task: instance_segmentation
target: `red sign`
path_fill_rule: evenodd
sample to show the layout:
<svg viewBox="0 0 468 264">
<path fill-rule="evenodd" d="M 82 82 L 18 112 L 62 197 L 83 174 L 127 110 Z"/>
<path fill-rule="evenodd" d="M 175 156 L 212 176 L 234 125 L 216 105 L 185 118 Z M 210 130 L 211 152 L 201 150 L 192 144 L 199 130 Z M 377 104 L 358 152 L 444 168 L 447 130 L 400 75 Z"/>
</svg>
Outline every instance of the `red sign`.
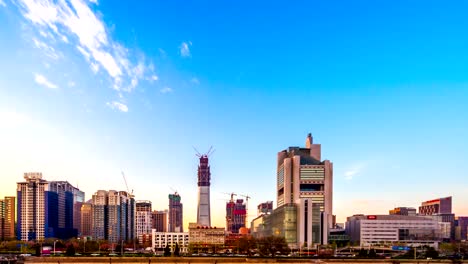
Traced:
<svg viewBox="0 0 468 264">
<path fill-rule="evenodd" d="M 367 218 L 369 220 L 376 220 L 377 218 L 377 216 L 375 215 L 368 215 Z"/>
</svg>

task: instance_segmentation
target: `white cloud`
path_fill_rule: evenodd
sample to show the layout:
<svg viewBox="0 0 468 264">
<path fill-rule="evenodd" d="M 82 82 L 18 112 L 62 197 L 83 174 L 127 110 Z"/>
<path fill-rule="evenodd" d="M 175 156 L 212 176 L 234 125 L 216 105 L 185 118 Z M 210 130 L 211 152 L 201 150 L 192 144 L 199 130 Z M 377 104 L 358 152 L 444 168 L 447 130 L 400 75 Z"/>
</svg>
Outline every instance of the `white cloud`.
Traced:
<svg viewBox="0 0 468 264">
<path fill-rule="evenodd" d="M 59 59 L 60 56 L 59 55 L 54 48 L 41 41 L 36 39 L 37 38 L 34 38 L 32 39 L 35 47 L 43 51 L 45 55 L 52 59 L 56 60 Z"/>
<path fill-rule="evenodd" d="M 107 102 L 106 105 L 113 109 L 117 109 L 122 112 L 128 112 L 128 108 L 127 105 L 124 104 L 116 101 L 111 101 L 113 102 Z"/>
<path fill-rule="evenodd" d="M 365 167 L 364 164 L 358 164 L 354 165 L 346 171 L 345 170 L 344 177 L 347 180 L 351 180 L 356 176 L 360 174 L 361 174 Z"/>
<path fill-rule="evenodd" d="M 165 87 L 159 91 L 164 94 L 169 93 L 170 93 L 174 90 L 172 88 L 168 87 Z"/>
<path fill-rule="evenodd" d="M 193 44 L 190 42 L 182 42 L 182 43 L 179 48 L 180 48 L 180 55 L 183 57 L 189 57 L 191 56 L 190 47 Z"/>
<path fill-rule="evenodd" d="M 158 76 L 153 74 L 154 75 L 150 76 L 150 81 L 156 81 L 160 78 Z"/>
<path fill-rule="evenodd" d="M 149 79 L 144 77 L 145 74 L 152 75 L 152 71 L 148 69 L 144 62 L 144 56 L 140 56 L 139 59 L 133 59 L 129 50 L 117 42 L 113 40 L 106 29 L 106 25 L 95 13 L 88 5 L 98 3 L 94 0 L 73 0 L 67 1 L 37 0 L 19 0 L 22 12 L 25 18 L 31 21 L 33 25 L 37 26 L 41 36 L 47 36 L 51 34 L 58 36 L 62 41 L 76 46 L 78 50 L 84 57 L 96 75 L 102 67 L 102 73 L 108 74 L 113 81 L 112 87 L 118 91 L 130 92 L 135 89 L 141 79 Z M 53 51 L 53 48 L 36 39 L 36 45 L 47 51 Z"/>
<path fill-rule="evenodd" d="M 198 78 L 195 77 L 191 79 L 191 83 L 198 85 L 200 84 L 200 80 L 199 82 Z"/>
<path fill-rule="evenodd" d="M 35 75 L 34 73 L 34 78 L 35 82 L 41 85 L 51 89 L 57 89 L 58 87 L 57 85 L 52 83 L 44 76 L 36 73 Z"/>
<path fill-rule="evenodd" d="M 70 81 L 66 84 L 70 87 L 75 87 L 76 83 L 74 81 Z"/>
<path fill-rule="evenodd" d="M 0 0 L 0 5 L 4 7 L 6 7 L 6 5 L 4 1 L 2 0 Z"/>
</svg>

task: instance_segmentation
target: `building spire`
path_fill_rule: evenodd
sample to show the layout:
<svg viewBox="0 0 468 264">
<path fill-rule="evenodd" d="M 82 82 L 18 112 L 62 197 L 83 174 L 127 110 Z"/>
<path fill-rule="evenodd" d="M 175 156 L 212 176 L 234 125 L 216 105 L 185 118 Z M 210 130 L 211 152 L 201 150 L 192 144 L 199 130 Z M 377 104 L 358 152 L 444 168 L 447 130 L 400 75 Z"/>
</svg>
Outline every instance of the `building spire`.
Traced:
<svg viewBox="0 0 468 264">
<path fill-rule="evenodd" d="M 310 150 L 312 143 L 313 145 L 313 138 L 311 133 L 308 133 L 306 140 L 306 148 L 309 148 Z"/>
</svg>

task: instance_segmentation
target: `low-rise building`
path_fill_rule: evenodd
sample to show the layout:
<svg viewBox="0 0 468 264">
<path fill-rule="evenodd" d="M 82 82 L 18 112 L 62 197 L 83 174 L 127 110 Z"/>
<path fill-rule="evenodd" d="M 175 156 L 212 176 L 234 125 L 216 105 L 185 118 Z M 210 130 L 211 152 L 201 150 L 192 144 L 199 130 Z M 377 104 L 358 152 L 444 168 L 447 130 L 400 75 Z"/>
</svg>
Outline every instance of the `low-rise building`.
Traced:
<svg viewBox="0 0 468 264">
<path fill-rule="evenodd" d="M 209 248 L 215 247 L 224 246 L 225 242 L 225 227 L 211 227 L 198 225 L 197 223 L 189 223 L 189 241 L 192 246 L 198 248 L 198 247 Z"/>
<path fill-rule="evenodd" d="M 440 228 L 446 228 L 446 225 L 442 225 L 436 220 L 425 217 L 398 215 L 355 215 L 347 218 L 346 227 L 346 232 L 350 237 L 351 242 L 357 243 L 361 246 L 390 245 L 403 245 L 413 246 L 428 245 L 437 248 L 442 236 Z"/>
<path fill-rule="evenodd" d="M 152 248 L 154 252 L 162 254 L 164 252 L 164 248 L 167 246 L 171 247 L 171 252 L 174 252 L 176 246 L 176 242 L 179 247 L 180 254 L 184 254 L 188 252 L 189 240 L 189 232 L 157 232 L 155 228 L 152 231 Z"/>
</svg>

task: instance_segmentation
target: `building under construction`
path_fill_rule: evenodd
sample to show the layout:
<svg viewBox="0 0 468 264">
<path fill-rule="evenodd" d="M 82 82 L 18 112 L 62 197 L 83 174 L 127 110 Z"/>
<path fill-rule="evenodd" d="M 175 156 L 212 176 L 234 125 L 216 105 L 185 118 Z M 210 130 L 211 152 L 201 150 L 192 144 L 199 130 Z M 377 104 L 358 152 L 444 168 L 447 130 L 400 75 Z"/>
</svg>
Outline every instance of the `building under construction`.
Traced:
<svg viewBox="0 0 468 264">
<path fill-rule="evenodd" d="M 246 208 L 247 208 L 246 204 L 243 199 L 238 199 L 234 200 L 231 196 L 231 200 L 227 202 L 226 207 L 226 225 L 228 233 L 239 233 L 240 228 L 245 227 L 246 227 L 246 220 L 247 212 Z"/>
</svg>

